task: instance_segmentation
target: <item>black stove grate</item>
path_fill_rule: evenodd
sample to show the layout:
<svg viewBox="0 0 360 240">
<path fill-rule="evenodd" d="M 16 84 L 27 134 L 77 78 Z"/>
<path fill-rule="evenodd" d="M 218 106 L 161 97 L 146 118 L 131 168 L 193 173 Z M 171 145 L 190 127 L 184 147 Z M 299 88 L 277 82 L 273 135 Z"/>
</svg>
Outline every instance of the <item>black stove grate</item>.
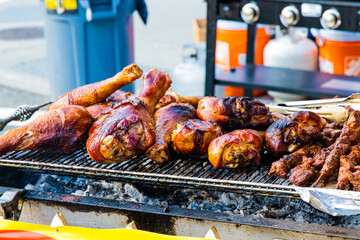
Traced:
<svg viewBox="0 0 360 240">
<path fill-rule="evenodd" d="M 160 184 L 175 185 L 183 187 L 191 187 L 225 191 L 234 191 L 244 193 L 274 196 L 299 198 L 295 188 L 288 180 L 281 179 L 268 174 L 271 164 L 265 164 L 261 166 L 230 170 L 221 169 L 217 170 L 206 160 L 202 160 L 186 158 L 176 158 L 164 164 L 158 164 L 143 156 L 139 156 L 125 162 L 112 164 L 103 164 L 94 162 L 89 156 L 84 148 L 69 154 L 50 153 L 42 151 L 24 151 L 12 152 L 5 154 L 0 157 L 0 165 L 13 167 L 47 173 L 63 175 L 69 175 L 83 177 L 91 177 L 104 180 L 133 181 L 155 184 Z"/>
</svg>

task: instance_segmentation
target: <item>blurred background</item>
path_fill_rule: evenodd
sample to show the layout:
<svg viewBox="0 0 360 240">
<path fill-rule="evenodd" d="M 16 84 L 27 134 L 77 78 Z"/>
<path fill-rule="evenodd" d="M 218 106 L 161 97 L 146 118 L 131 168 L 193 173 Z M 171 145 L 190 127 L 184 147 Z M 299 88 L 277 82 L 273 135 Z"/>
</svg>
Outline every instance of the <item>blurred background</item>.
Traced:
<svg viewBox="0 0 360 240">
<path fill-rule="evenodd" d="M 47 102 L 51 99 L 50 73 L 51 69 L 49 55 L 47 51 L 44 31 L 47 13 L 50 17 L 57 14 L 50 15 L 46 10 L 44 1 L 38 0 L 0 0 L 0 107 L 15 107 L 22 104 L 39 104 Z M 190 49 L 195 41 L 193 24 L 195 19 L 206 18 L 206 2 L 202 0 L 184 0 L 178 1 L 156 0 L 146 1 L 148 13 L 147 24 L 145 25 L 136 11 L 132 16 L 134 51 L 134 61 L 145 71 L 155 67 L 172 73 L 182 62 L 184 53 L 183 46 L 190 43 Z M 141 86 L 141 81 L 136 81 L 134 92 L 138 91 Z M 192 88 L 184 83 L 183 87 L 185 92 L 187 88 Z M 68 71 L 66 69 L 60 69 L 57 74 Z M 200 46 L 203 50 L 205 45 Z"/>
</svg>

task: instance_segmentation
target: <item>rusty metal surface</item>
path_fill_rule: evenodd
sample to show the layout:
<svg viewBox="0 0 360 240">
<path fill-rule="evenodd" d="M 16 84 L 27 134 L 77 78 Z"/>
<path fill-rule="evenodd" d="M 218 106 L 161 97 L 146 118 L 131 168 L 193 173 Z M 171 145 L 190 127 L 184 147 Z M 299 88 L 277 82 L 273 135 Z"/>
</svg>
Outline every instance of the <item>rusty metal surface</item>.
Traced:
<svg viewBox="0 0 360 240">
<path fill-rule="evenodd" d="M 32 200 L 41 201 L 45 204 L 53 207 L 62 206 L 67 208 L 73 212 L 85 212 L 94 211 L 98 213 L 121 213 L 127 215 L 130 221 L 137 220 L 137 225 L 140 223 L 144 224 L 141 229 L 159 232 L 159 228 L 162 231 L 167 228 L 172 230 L 171 222 L 177 218 L 204 220 L 213 221 L 220 223 L 230 223 L 238 227 L 245 225 L 299 232 L 324 235 L 334 237 L 338 237 L 360 239 L 360 231 L 356 229 L 330 226 L 326 226 L 318 224 L 300 223 L 287 220 L 280 220 L 265 218 L 258 218 L 246 216 L 239 217 L 239 215 L 199 210 L 184 209 L 175 207 L 155 206 L 133 202 L 122 201 L 107 199 L 101 199 L 89 197 L 66 195 L 45 192 L 29 191 L 24 196 L 24 200 L 28 199 Z M 163 220 L 160 225 L 156 225 L 158 221 L 152 221 L 154 218 Z M 152 226 L 144 226 L 147 224 Z M 170 232 L 162 232 L 168 234 Z M 151 219 L 148 221 L 145 219 Z"/>
<path fill-rule="evenodd" d="M 299 197 L 294 188 L 288 180 L 280 179 L 268 174 L 270 168 L 270 164 L 263 164 L 262 166 L 231 170 L 217 170 L 207 161 L 202 160 L 173 158 L 173 160 L 161 165 L 154 162 L 142 156 L 137 157 L 123 163 L 111 164 L 102 164 L 94 162 L 88 155 L 85 148 L 71 154 L 63 155 L 65 154 L 48 153 L 41 151 L 28 151 L 10 152 L 0 157 L 0 165 L 32 170 L 63 175 L 71 175 L 101 179 L 133 181 L 138 181 L 150 183 L 162 184 L 201 188 L 215 190 L 228 190 L 244 193 L 297 198 Z"/>
</svg>

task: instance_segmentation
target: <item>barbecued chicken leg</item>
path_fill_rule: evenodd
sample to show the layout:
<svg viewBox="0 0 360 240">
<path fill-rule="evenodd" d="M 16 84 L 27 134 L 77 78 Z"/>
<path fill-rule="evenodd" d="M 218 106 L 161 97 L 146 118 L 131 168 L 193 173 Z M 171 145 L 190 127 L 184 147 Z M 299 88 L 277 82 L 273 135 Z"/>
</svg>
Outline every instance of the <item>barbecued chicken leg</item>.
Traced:
<svg viewBox="0 0 360 240">
<path fill-rule="evenodd" d="M 161 163 L 168 161 L 170 156 L 169 150 L 169 146 L 171 143 L 171 135 L 173 131 L 176 127 L 179 122 L 184 122 L 190 119 L 196 119 L 196 110 L 193 106 L 188 103 L 175 102 L 168 105 L 159 109 L 155 112 L 156 132 L 156 142 L 146 151 L 145 155 L 149 158 L 156 162 Z"/>
<path fill-rule="evenodd" d="M 165 106 L 174 102 L 186 102 L 197 108 L 198 104 L 198 103 L 202 97 L 198 96 L 182 96 L 173 91 L 169 89 L 162 98 L 161 98 L 156 106 L 157 109 Z"/>
<path fill-rule="evenodd" d="M 172 81 L 167 73 L 152 69 L 143 78 L 143 87 L 140 93 L 135 97 L 123 102 L 108 115 L 103 117 L 94 123 L 89 132 L 89 138 L 87 142 L 87 149 L 89 154 L 92 159 L 98 162 L 105 163 L 121 162 L 129 159 L 137 155 L 143 154 L 147 148 L 153 144 L 155 139 L 155 132 L 154 123 L 152 118 L 154 114 L 156 104 L 170 86 Z"/>
<path fill-rule="evenodd" d="M 121 72 L 120 72 L 113 77 L 102 81 L 86 85 L 79 87 L 69 92 L 64 94 L 55 100 L 48 108 L 48 110 L 56 109 L 63 106 L 72 105 L 80 105 L 86 107 L 98 103 L 105 101 L 110 95 L 120 88 L 134 81 L 142 75 L 142 71 L 136 64 L 132 64 L 124 68 Z"/>
<path fill-rule="evenodd" d="M 106 102 L 103 102 L 92 105 L 86 108 L 90 113 L 93 117 L 95 121 L 99 119 L 105 115 L 109 114 L 113 108 L 119 105 L 123 101 L 128 99 L 133 95 L 129 92 L 121 91 L 122 90 L 117 90 L 117 91 L 110 95 L 106 100 Z"/>
<path fill-rule="evenodd" d="M 246 166 L 250 164 L 260 164 L 260 153 L 262 149 L 263 143 L 263 138 L 261 133 L 257 131 L 249 129 L 244 129 L 240 130 L 237 130 L 223 135 L 213 140 L 210 144 L 208 150 L 208 158 L 210 162 L 214 167 L 218 169 L 223 168 L 236 168 L 240 166 Z"/>
<path fill-rule="evenodd" d="M 270 116 L 269 110 L 264 104 L 259 101 L 250 98 L 244 97 L 243 98 L 237 97 L 226 98 L 212 97 L 203 97 L 199 102 L 197 110 L 197 114 L 200 119 L 206 121 L 215 121 L 227 130 L 230 131 L 241 128 L 266 129 L 270 124 L 271 114 Z"/>
<path fill-rule="evenodd" d="M 265 139 L 265 143 L 267 150 L 271 153 L 275 155 L 282 155 L 287 153 L 291 153 L 304 146 L 305 145 L 310 144 L 317 140 L 321 135 L 321 129 L 326 125 L 326 120 L 325 120 L 315 113 L 308 111 L 300 111 L 288 116 L 280 119 L 275 122 L 266 130 Z"/>
<path fill-rule="evenodd" d="M 222 129 L 218 124 L 212 122 L 202 121 L 198 119 L 193 119 L 178 124 L 172 135 L 172 142 L 174 150 L 178 153 L 183 155 L 187 155 L 200 158 L 206 158 L 208 154 L 208 147 L 211 141 L 224 133 Z"/>
<path fill-rule="evenodd" d="M 17 150 L 42 150 L 54 152 L 67 153 L 78 149 L 85 142 L 89 128 L 93 122 L 92 116 L 90 114 L 84 107 L 75 105 L 73 106 L 66 106 L 55 110 L 47 111 L 32 121 L 19 128 L 6 131 L 0 138 L 0 154 Z"/>
</svg>

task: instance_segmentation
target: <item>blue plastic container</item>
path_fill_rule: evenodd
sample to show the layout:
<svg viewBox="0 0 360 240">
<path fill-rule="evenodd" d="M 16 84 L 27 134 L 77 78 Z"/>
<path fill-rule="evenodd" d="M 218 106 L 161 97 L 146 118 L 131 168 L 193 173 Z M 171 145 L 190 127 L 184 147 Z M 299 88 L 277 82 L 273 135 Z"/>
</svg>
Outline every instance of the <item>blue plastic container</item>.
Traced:
<svg viewBox="0 0 360 240">
<path fill-rule="evenodd" d="M 133 31 L 132 14 L 136 7 L 136 1 L 132 0 L 78 0 L 77 5 L 77 10 L 67 11 L 52 11 L 48 9 L 45 21 L 45 34 L 50 76 L 50 89 L 51 99 L 55 99 L 62 94 L 82 85 L 97 82 L 113 76 L 124 67 L 133 62 L 134 58 L 133 53 Z M 122 89 L 128 91 L 133 91 L 133 86 L 130 85 Z"/>
</svg>

